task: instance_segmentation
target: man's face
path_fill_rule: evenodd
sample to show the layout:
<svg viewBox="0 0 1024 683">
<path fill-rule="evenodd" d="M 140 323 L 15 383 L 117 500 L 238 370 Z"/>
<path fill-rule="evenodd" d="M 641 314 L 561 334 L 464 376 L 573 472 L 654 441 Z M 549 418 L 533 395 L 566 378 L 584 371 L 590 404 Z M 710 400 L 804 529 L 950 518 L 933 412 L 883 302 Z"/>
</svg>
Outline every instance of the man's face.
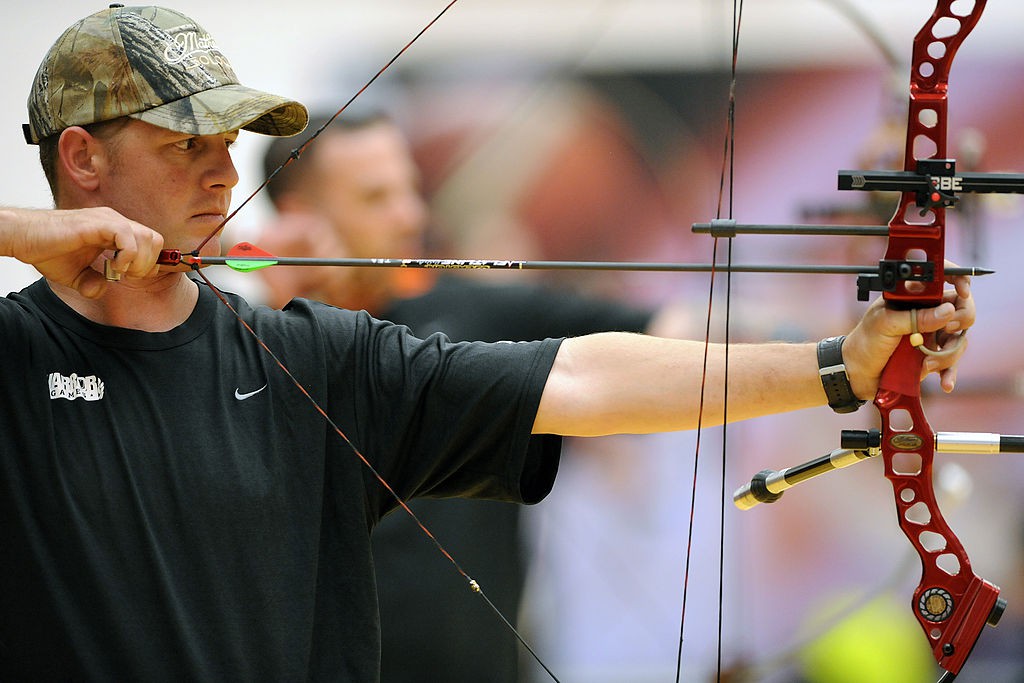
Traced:
<svg viewBox="0 0 1024 683">
<path fill-rule="evenodd" d="M 232 189 L 239 179 L 228 149 L 238 136 L 237 131 L 212 136 L 195 136 L 175 132 L 135 120 L 130 121 L 103 143 L 104 165 L 97 196 L 99 203 L 112 207 L 128 217 L 143 223 L 164 234 L 165 247 L 191 251 L 223 221 L 229 209 Z M 219 242 L 214 238 L 203 250 L 204 255 L 219 253 Z"/>
<path fill-rule="evenodd" d="M 357 131 L 329 134 L 318 142 L 321 146 L 315 158 L 317 182 L 306 189 L 313 194 L 314 210 L 324 216 L 332 225 L 346 255 L 359 258 L 421 256 L 427 213 L 419 188 L 419 175 L 405 139 L 394 125 L 382 122 Z"/>
</svg>

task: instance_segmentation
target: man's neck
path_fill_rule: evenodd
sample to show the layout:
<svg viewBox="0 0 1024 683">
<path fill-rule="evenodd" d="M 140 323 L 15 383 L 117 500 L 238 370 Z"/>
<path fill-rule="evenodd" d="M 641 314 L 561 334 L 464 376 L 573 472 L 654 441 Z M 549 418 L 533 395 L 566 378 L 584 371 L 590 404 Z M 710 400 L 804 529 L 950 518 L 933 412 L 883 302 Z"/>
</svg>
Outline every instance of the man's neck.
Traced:
<svg viewBox="0 0 1024 683">
<path fill-rule="evenodd" d="M 79 314 L 94 322 L 105 325 L 151 332 L 166 332 L 182 324 L 191 314 L 198 300 L 198 286 L 183 273 L 169 273 L 161 276 L 144 280 L 127 280 L 109 283 L 103 294 L 95 299 L 85 298 L 74 289 L 48 281 L 51 289 L 58 297 Z"/>
</svg>

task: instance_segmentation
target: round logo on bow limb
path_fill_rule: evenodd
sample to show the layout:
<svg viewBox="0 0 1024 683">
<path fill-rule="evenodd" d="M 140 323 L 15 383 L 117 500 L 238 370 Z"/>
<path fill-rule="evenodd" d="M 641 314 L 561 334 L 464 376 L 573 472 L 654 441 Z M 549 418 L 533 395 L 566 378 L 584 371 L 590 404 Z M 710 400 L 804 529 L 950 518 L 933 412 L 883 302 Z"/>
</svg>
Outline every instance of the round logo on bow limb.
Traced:
<svg viewBox="0 0 1024 683">
<path fill-rule="evenodd" d="M 930 622 L 937 623 L 945 620 L 952 614 L 954 603 L 951 594 L 947 591 L 941 588 L 930 588 L 924 592 L 919 600 L 918 610 L 922 617 Z"/>
</svg>

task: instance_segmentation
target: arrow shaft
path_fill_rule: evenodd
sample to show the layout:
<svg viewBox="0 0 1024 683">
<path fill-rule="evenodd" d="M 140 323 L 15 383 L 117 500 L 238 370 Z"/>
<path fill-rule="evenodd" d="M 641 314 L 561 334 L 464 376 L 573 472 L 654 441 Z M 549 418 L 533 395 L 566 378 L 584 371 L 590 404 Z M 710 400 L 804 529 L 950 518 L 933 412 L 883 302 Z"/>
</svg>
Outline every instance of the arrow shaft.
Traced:
<svg viewBox="0 0 1024 683">
<path fill-rule="evenodd" d="M 621 271 L 701 272 L 768 273 L 819 274 L 877 274 L 878 266 L 828 265 L 735 264 L 731 266 L 693 263 L 648 262 L 539 261 L 529 260 L 361 258 L 333 258 L 254 256 L 209 256 L 197 257 L 185 255 L 169 263 L 185 263 L 191 265 L 230 265 L 234 263 L 246 263 L 285 266 L 327 266 L 389 268 L 460 269 L 533 270 L 598 270 Z M 985 275 L 993 271 L 974 267 L 944 269 L 947 275 Z"/>
<path fill-rule="evenodd" d="M 694 223 L 691 228 L 692 232 L 698 234 L 710 234 L 717 237 L 731 237 L 741 234 L 779 235 L 816 236 L 886 236 L 890 233 L 888 226 L 841 225 L 779 224 L 744 224 L 725 219 L 721 219 L 706 223 Z"/>
</svg>

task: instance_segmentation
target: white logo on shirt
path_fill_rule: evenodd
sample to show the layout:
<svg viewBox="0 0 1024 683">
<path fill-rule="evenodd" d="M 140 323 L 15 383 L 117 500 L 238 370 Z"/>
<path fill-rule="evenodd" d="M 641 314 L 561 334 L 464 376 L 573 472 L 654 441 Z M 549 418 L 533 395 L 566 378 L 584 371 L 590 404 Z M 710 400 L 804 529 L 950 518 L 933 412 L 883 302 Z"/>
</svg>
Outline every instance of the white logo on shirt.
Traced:
<svg viewBox="0 0 1024 683">
<path fill-rule="evenodd" d="M 241 393 L 237 387 L 234 393 L 235 398 L 240 401 L 245 400 L 257 394 L 266 389 L 268 385 L 266 384 L 260 388 L 254 391 L 246 393 Z"/>
<path fill-rule="evenodd" d="M 48 377 L 49 392 L 51 399 L 63 398 L 69 400 L 81 398 L 87 401 L 98 401 L 104 397 L 105 386 L 102 380 L 95 376 L 78 376 L 75 372 L 68 376 L 64 376 L 57 372 L 53 372 Z"/>
</svg>

